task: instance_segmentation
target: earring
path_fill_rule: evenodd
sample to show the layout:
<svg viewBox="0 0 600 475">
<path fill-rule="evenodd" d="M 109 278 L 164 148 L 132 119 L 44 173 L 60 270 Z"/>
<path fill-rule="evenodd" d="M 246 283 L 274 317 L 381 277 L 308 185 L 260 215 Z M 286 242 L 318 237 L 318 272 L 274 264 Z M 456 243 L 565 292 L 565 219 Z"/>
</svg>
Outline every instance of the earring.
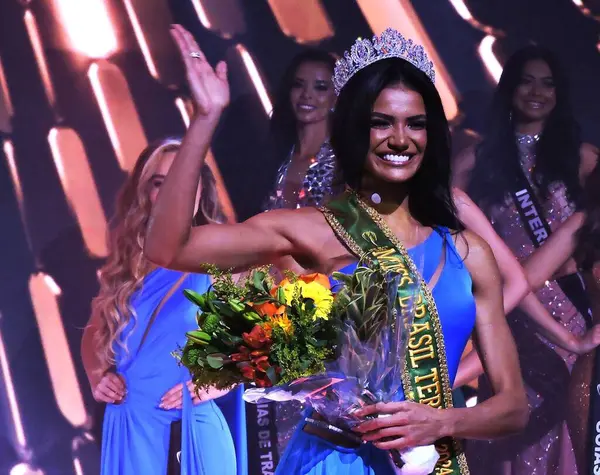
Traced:
<svg viewBox="0 0 600 475">
<path fill-rule="evenodd" d="M 330 110 L 331 114 L 332 113 L 335 111 L 335 107 L 331 107 Z"/>
<path fill-rule="evenodd" d="M 382 200 L 381 201 L 381 196 L 377 193 L 373 193 L 370 198 L 371 202 L 377 205 L 378 204 L 380 204 Z"/>
</svg>

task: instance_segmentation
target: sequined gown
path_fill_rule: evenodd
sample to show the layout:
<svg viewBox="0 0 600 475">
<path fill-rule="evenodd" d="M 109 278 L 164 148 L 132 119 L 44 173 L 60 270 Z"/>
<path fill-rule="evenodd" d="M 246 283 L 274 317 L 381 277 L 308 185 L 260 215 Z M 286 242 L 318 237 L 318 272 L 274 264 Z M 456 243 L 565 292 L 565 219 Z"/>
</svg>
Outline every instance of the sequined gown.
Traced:
<svg viewBox="0 0 600 475">
<path fill-rule="evenodd" d="M 264 206 L 264 210 L 287 208 L 291 209 L 312 206 L 318 207 L 323 205 L 328 198 L 342 191 L 344 187 L 335 155 L 328 141 L 324 142 L 316 156 L 312 158 L 300 189 L 294 192 L 294 200 L 285 200 L 284 188 L 286 183 L 287 172 L 290 166 L 293 155 L 293 149 L 286 161 L 279 168 L 274 189 Z"/>
<path fill-rule="evenodd" d="M 494 441 L 468 441 L 467 453 L 472 475 L 577 475 L 572 445 L 566 425 L 568 390 L 571 371 L 575 362 L 575 356 L 564 351 L 537 335 L 535 326 L 522 312 L 515 310 L 507 317 L 517 345 L 530 408 L 530 420 L 525 430 L 518 435 Z M 488 216 L 496 231 L 504 240 L 520 261 L 526 259 L 535 249 L 522 223 L 512 197 L 508 194 L 503 205 L 493 207 Z M 585 333 L 585 321 L 555 281 L 550 281 L 536 295 L 553 316 L 576 336 Z M 565 186 L 560 183 L 553 183 L 550 188 L 551 192 L 547 200 L 538 192 L 538 201 L 543 208 L 550 227 L 554 230 L 574 212 L 574 205 L 568 201 Z M 531 177 L 531 171 L 535 160 L 536 136 L 517 136 L 517 142 L 522 168 L 533 189 L 537 191 Z M 490 397 L 490 384 L 484 380 L 480 382 L 480 400 Z"/>
</svg>

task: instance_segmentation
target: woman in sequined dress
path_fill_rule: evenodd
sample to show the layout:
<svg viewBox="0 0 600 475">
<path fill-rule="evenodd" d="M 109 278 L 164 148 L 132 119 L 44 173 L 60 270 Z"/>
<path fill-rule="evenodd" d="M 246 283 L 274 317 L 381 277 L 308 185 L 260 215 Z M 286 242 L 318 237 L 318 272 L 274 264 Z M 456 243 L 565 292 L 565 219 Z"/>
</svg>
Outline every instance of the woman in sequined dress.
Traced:
<svg viewBox="0 0 600 475">
<path fill-rule="evenodd" d="M 544 245 L 527 260 L 525 266 L 532 288 L 540 288 L 573 256 L 585 282 L 591 305 L 594 324 L 600 323 L 600 168 L 596 167 L 586 186 L 585 213 L 575 213 L 556 230 Z M 589 450 L 592 440 L 589 433 L 590 401 L 590 384 L 594 368 L 595 352 L 591 352 L 579 358 L 574 368 L 569 393 L 571 404 L 577 405 L 578 410 L 580 434 L 576 440 L 581 443 L 574 445 L 579 474 L 591 474 L 591 459 Z"/>
<path fill-rule="evenodd" d="M 335 60 L 331 54 L 320 50 L 310 49 L 295 56 L 283 75 L 274 104 L 270 125 L 270 145 L 279 160 L 283 161 L 278 171 L 275 186 L 265 205 L 265 210 L 285 208 L 298 208 L 306 206 L 321 206 L 325 198 L 343 190 L 343 182 L 329 140 L 329 123 L 336 99 L 332 79 Z"/>
<path fill-rule="evenodd" d="M 486 212 L 496 230 L 520 260 L 527 258 L 535 248 L 522 222 L 516 203 L 511 194 L 520 188 L 515 188 L 519 174 L 523 175 L 532 189 L 550 229 L 554 229 L 574 212 L 581 197 L 580 180 L 594 168 L 597 158 L 595 148 L 580 141 L 579 130 L 570 110 L 566 80 L 552 53 L 538 47 L 527 47 L 513 55 L 506 65 L 494 96 L 487 135 L 478 147 L 466 150 L 457 160 L 456 185 L 466 186 L 469 193 Z M 536 336 L 534 325 L 519 312 L 511 312 L 509 319 L 519 349 L 523 375 L 527 386 L 531 415 L 527 429 L 519 436 L 488 443 L 477 442 L 470 445 L 473 473 L 494 473 L 526 475 L 572 475 L 577 473 L 572 446 L 564 422 L 568 415 L 570 434 L 574 444 L 585 443 L 578 439 L 580 419 L 575 406 L 566 412 L 567 389 L 575 356 Z M 538 298 L 557 320 L 576 336 L 584 334 L 587 322 L 556 281 L 550 281 L 537 294 Z M 567 262 L 561 274 L 571 274 L 577 270 Z M 480 397 L 486 398 L 484 389 Z"/>
</svg>

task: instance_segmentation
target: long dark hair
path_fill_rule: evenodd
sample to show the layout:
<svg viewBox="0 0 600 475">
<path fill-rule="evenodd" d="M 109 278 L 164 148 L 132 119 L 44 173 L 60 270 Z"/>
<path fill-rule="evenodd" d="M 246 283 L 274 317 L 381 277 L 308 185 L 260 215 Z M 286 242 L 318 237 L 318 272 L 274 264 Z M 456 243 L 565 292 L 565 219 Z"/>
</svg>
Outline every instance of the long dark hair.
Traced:
<svg viewBox="0 0 600 475">
<path fill-rule="evenodd" d="M 581 269 L 590 270 L 596 262 L 600 262 L 600 166 L 596 166 L 594 170 L 590 175 L 587 180 L 584 193 L 584 206 L 586 213 L 586 218 L 584 223 L 578 234 L 578 244 L 574 256 L 576 261 Z"/>
<path fill-rule="evenodd" d="M 422 165 L 409 184 L 409 205 L 411 214 L 424 226 L 446 226 L 454 230 L 462 229 L 450 191 L 450 132 L 439 94 L 430 79 L 420 70 L 408 62 L 398 58 L 390 58 L 378 61 L 364 68 L 349 80 L 340 93 L 332 121 L 331 144 L 335 152 L 347 184 L 354 189 L 360 189 L 369 148 L 371 115 L 374 103 L 382 90 L 391 85 L 400 83 L 422 95 L 426 111 L 427 119 L 426 125 L 427 142 Z"/>
<path fill-rule="evenodd" d="M 534 60 L 542 60 L 547 64 L 552 73 L 556 94 L 556 104 L 546 121 L 536 151 L 536 161 L 533 178 L 544 196 L 548 196 L 550 183 L 560 181 L 566 185 L 568 198 L 578 204 L 581 193 L 579 178 L 580 150 L 580 128 L 573 115 L 569 98 L 569 88 L 568 81 L 554 54 L 541 46 L 528 46 L 518 51 L 507 61 L 494 95 L 487 125 L 487 131 L 482 142 L 476 150 L 476 160 L 468 189 L 469 195 L 484 208 L 503 203 L 506 193 L 514 188 L 516 174 L 521 173 L 515 136 L 515 128 L 512 118 L 513 96 L 522 79 L 522 72 L 527 62 Z"/>
<path fill-rule="evenodd" d="M 295 80 L 296 72 L 301 65 L 308 62 L 319 63 L 323 64 L 330 68 L 332 76 L 335 65 L 335 58 L 329 53 L 325 51 L 317 49 L 306 49 L 294 57 L 286 69 L 280 82 L 275 97 L 272 114 L 270 122 L 270 134 L 272 143 L 274 144 L 278 155 L 285 156 L 298 141 L 296 122 L 296 118 L 293 111 L 290 99 L 290 93 Z"/>
</svg>

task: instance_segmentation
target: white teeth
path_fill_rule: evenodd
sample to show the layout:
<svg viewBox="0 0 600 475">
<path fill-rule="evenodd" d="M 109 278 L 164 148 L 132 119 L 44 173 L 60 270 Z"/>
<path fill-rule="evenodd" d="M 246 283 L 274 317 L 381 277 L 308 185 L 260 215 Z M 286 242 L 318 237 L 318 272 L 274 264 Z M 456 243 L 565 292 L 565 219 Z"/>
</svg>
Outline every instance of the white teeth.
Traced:
<svg viewBox="0 0 600 475">
<path fill-rule="evenodd" d="M 299 105 L 298 108 L 302 110 L 309 111 L 311 111 L 315 109 L 315 107 L 314 106 L 306 105 Z"/>
<path fill-rule="evenodd" d="M 410 156 L 404 155 L 387 154 L 383 156 L 383 160 L 388 161 L 394 163 L 404 163 L 410 160 Z"/>
</svg>

